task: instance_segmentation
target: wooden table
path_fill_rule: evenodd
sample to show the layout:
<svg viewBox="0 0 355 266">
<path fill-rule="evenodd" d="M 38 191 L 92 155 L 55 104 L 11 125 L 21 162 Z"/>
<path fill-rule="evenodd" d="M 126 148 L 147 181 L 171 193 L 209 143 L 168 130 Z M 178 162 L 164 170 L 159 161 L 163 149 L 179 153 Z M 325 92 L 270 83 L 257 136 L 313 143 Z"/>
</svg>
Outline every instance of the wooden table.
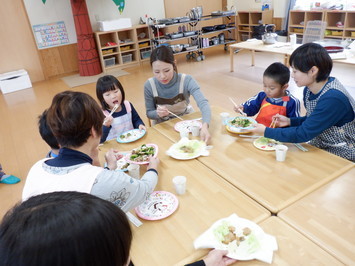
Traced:
<svg viewBox="0 0 355 266">
<path fill-rule="evenodd" d="M 259 222 L 270 216 L 271 213 L 195 159 L 186 161 L 175 160 L 164 153 L 174 143 L 153 128 L 149 128 L 146 135 L 141 139 L 135 142 L 127 144 L 119 144 L 114 140 L 106 143 L 100 147 L 101 160 L 105 152 L 111 147 L 124 151 L 137 147 L 145 143 L 153 143 L 158 145 L 159 149 L 158 156 L 161 162 L 159 168 L 159 181 L 155 190 L 163 190 L 175 193 L 172 182 L 172 178 L 177 175 L 183 175 L 187 177 L 187 193 L 179 197 L 179 206 L 176 212 L 167 218 L 159 221 L 146 221 L 142 220 L 144 224 L 138 228 L 132 225 L 134 235 L 131 252 L 131 258 L 136 266 L 155 265 L 173 265 L 185 259 L 192 262 L 204 256 L 210 250 L 194 250 L 193 241 L 217 220 L 235 213 L 241 217 Z"/>
<path fill-rule="evenodd" d="M 291 47 L 289 43 L 280 42 L 276 42 L 275 44 L 270 45 L 266 45 L 260 40 L 256 41 L 249 41 L 241 42 L 229 45 L 230 53 L 230 72 L 234 72 L 234 54 L 235 50 L 240 49 L 245 49 L 250 50 L 252 55 L 251 60 L 251 65 L 254 66 L 255 64 L 255 51 L 267 52 L 272 53 L 280 54 L 284 55 L 284 64 L 288 66 L 288 61 L 289 57 L 296 48 L 301 45 L 296 45 L 295 47 Z M 350 64 L 355 65 L 355 55 L 354 51 L 345 50 L 346 59 L 335 59 L 332 61 L 339 63 Z"/>
<path fill-rule="evenodd" d="M 355 265 L 355 209 L 354 205 L 355 201 L 355 168 L 353 168 L 338 178 L 327 185 L 311 193 L 311 194 L 295 203 L 279 213 L 279 217 L 284 220 L 296 229 L 301 232 L 317 244 L 334 256 L 347 265 Z"/>
<path fill-rule="evenodd" d="M 234 72 L 234 54 L 235 50 L 240 49 L 245 49 L 250 50 L 252 55 L 251 60 L 251 65 L 254 66 L 255 64 L 255 51 L 260 51 L 274 53 L 279 54 L 283 54 L 284 56 L 284 64 L 288 66 L 288 58 L 296 48 L 289 46 L 291 45 L 286 45 L 286 43 L 280 42 L 270 45 L 266 45 L 260 40 L 256 40 L 258 41 L 246 41 L 233 44 L 229 45 L 230 53 L 230 72 Z"/>
<path fill-rule="evenodd" d="M 289 148 L 285 162 L 276 162 L 274 151 L 264 151 L 256 149 L 253 145 L 254 139 L 238 137 L 238 134 L 229 133 L 221 123 L 219 113 L 227 111 L 234 115 L 232 110 L 228 110 L 218 107 L 212 107 L 212 120 L 210 128 L 213 148 L 210 152 L 210 156 L 204 157 L 199 157 L 198 160 L 265 207 L 273 213 L 276 213 L 300 199 L 306 195 L 334 179 L 353 167 L 353 163 L 342 158 L 307 144 L 303 144 L 309 151 L 304 153 L 298 149 L 292 144 L 286 143 Z M 155 125 L 155 128 L 175 142 L 179 140 L 179 134 L 172 129 L 178 120 L 174 119 L 162 124 Z M 197 112 L 184 116 L 184 119 L 192 119 L 202 116 Z"/>
</svg>

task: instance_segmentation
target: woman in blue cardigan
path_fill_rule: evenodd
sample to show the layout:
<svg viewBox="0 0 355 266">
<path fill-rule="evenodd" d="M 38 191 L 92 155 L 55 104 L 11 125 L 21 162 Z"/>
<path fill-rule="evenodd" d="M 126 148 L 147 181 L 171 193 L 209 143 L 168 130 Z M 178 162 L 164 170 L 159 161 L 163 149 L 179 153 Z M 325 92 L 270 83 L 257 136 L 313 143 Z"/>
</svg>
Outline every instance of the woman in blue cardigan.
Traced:
<svg viewBox="0 0 355 266">
<path fill-rule="evenodd" d="M 275 115 L 276 125 L 280 128 L 269 128 L 258 123 L 253 131 L 257 133 L 262 134 L 266 137 L 285 142 L 297 143 L 309 141 L 310 144 L 351 161 L 355 161 L 355 103 L 354 99 L 340 82 L 335 78 L 329 76 L 333 65 L 332 60 L 325 48 L 318 44 L 312 43 L 307 43 L 297 48 L 292 54 L 290 58 L 290 64 L 293 69 L 292 76 L 299 87 L 305 86 L 304 89 L 303 98 L 306 110 L 306 116 L 289 118 L 279 115 Z"/>
</svg>

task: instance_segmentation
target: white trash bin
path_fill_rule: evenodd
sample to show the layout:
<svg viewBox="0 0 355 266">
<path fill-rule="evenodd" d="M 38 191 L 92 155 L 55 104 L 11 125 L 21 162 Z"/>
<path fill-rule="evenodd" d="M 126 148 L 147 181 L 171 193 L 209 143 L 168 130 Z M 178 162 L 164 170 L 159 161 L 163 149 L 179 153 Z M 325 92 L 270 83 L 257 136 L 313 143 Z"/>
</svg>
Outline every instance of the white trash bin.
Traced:
<svg viewBox="0 0 355 266">
<path fill-rule="evenodd" d="M 29 76 L 26 70 L 22 69 L 21 70 L 0 74 L 0 88 L 3 94 L 9 93 L 28 88 L 31 88 L 32 86 Z"/>
</svg>

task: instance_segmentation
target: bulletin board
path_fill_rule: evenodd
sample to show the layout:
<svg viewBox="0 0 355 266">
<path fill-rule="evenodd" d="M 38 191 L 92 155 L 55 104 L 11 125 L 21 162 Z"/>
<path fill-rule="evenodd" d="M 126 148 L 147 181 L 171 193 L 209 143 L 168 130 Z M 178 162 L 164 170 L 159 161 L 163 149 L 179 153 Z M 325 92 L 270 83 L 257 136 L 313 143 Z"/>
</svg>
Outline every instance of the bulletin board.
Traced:
<svg viewBox="0 0 355 266">
<path fill-rule="evenodd" d="M 68 44 L 69 42 L 68 34 L 65 25 L 64 21 L 61 21 L 57 22 L 43 24 L 35 25 L 32 26 L 37 46 L 40 49 L 58 46 L 61 45 Z"/>
<path fill-rule="evenodd" d="M 71 7 L 70 0 L 47 0 L 45 5 L 41 0 L 23 0 L 25 5 L 26 10 L 37 45 L 38 49 L 44 49 L 64 45 L 72 44 L 77 42 L 76 34 L 73 16 Z"/>
</svg>

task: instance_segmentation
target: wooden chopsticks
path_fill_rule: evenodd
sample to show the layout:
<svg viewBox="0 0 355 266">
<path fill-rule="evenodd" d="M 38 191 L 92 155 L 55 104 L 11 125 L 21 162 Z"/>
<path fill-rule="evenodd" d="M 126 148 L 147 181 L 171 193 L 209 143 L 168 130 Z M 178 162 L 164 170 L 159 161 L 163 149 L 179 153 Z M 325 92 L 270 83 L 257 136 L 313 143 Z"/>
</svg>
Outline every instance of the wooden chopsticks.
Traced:
<svg viewBox="0 0 355 266">
<path fill-rule="evenodd" d="M 242 111 L 239 107 L 233 100 L 230 96 L 229 99 L 237 109 L 241 115 L 246 116 L 248 115 Z"/>
<path fill-rule="evenodd" d="M 105 118 L 103 124 L 105 123 L 107 118 L 110 116 L 118 109 L 119 105 L 117 104 L 115 104 L 109 115 Z"/>
<path fill-rule="evenodd" d="M 179 116 L 168 110 L 167 110 L 169 113 L 170 114 L 183 121 L 185 119 L 183 119 Z"/>
<path fill-rule="evenodd" d="M 271 123 L 269 127 L 271 128 L 275 128 L 276 126 L 276 118 L 273 118 Z"/>
<path fill-rule="evenodd" d="M 168 110 L 167 110 L 169 114 L 170 114 L 183 121 L 184 121 L 184 119 L 172 112 Z M 159 104 L 158 107 L 160 107 Z"/>
</svg>

